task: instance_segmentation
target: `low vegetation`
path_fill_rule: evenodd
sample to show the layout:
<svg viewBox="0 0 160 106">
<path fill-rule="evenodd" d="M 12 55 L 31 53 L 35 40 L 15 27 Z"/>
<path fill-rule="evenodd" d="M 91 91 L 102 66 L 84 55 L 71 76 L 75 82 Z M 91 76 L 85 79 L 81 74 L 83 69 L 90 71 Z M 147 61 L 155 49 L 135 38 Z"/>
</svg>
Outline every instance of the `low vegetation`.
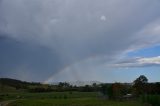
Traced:
<svg viewBox="0 0 160 106">
<path fill-rule="evenodd" d="M 51 85 L 47 84 L 35 83 L 25 82 L 17 80 L 2 78 L 0 80 L 0 101 L 15 100 L 10 103 L 9 102 L 9 106 L 62 106 L 144 106 L 148 105 L 151 106 L 160 106 L 160 83 L 148 83 L 148 79 L 143 75 L 138 78 L 132 83 L 108 83 L 98 84 L 94 83 L 93 85 L 77 86 L 70 85 L 70 84 L 65 82 L 61 82 L 57 85 Z"/>
<path fill-rule="evenodd" d="M 151 104 L 153 106 L 160 106 L 160 95 L 142 95 L 141 98 L 142 102 L 147 104 Z"/>
<path fill-rule="evenodd" d="M 139 103 L 134 101 L 129 101 L 121 102 L 117 101 L 105 100 L 100 99 L 86 98 L 81 99 L 83 98 L 79 99 L 43 99 L 27 100 L 22 100 L 11 103 L 9 106 L 37 106 L 35 105 L 42 106 L 143 106 Z"/>
</svg>

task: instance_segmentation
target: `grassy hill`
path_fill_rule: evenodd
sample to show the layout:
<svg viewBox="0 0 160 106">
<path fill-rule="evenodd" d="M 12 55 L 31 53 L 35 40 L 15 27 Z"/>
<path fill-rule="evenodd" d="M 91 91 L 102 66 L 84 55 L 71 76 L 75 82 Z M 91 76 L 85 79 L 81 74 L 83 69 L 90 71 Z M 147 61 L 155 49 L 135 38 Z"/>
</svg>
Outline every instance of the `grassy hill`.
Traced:
<svg viewBox="0 0 160 106">
<path fill-rule="evenodd" d="M 10 92 L 24 89 L 27 89 L 31 86 L 42 85 L 39 83 L 34 83 L 23 81 L 18 80 L 14 79 L 6 78 L 0 78 L 0 92 L 5 92 L 6 91 L 7 92 L 12 91 Z"/>
</svg>

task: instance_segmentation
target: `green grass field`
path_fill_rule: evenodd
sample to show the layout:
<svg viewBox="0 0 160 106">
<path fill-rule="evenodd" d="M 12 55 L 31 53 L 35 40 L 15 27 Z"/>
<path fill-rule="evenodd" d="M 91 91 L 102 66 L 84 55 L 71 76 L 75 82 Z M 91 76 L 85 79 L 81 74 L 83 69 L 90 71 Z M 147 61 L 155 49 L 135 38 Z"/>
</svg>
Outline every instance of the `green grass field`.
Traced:
<svg viewBox="0 0 160 106">
<path fill-rule="evenodd" d="M 126 102 L 122 101 L 124 102 L 116 101 L 112 101 L 99 99 L 87 98 L 75 98 L 77 99 L 71 98 L 73 99 L 35 99 L 19 100 L 14 102 L 9 105 L 10 106 L 142 106 L 141 104 L 135 101 L 124 101 Z"/>
<path fill-rule="evenodd" d="M 1 97 L 0 95 L 0 100 L 2 101 L 6 100 L 19 99 L 62 99 L 77 98 L 96 98 L 98 96 L 96 92 L 71 92 L 73 93 L 69 92 L 56 92 L 40 93 L 33 93 L 23 92 L 19 93 L 15 92 L 17 93 L 0 93 Z"/>
<path fill-rule="evenodd" d="M 140 102 L 136 101 L 114 101 L 103 99 L 99 97 L 97 92 L 63 92 L 59 92 L 41 93 L 30 93 L 25 92 L 21 93 L 1 93 L 1 101 L 12 100 L 16 100 L 12 102 L 7 106 L 142 106 L 142 104 Z"/>
</svg>

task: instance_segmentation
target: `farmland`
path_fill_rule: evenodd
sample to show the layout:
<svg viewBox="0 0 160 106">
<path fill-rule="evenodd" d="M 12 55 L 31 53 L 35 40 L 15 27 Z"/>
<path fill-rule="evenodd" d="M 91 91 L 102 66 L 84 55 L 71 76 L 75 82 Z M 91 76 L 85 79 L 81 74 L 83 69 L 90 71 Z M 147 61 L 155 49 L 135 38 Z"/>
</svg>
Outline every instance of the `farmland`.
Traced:
<svg viewBox="0 0 160 106">
<path fill-rule="evenodd" d="M 13 93 L 3 94 L 3 100 L 15 100 L 8 104 L 8 106 L 136 106 L 142 106 L 142 104 L 138 101 L 132 101 L 134 100 L 128 101 L 117 101 L 109 100 L 101 98 L 97 92 L 71 92 L 73 93 L 67 92 L 58 92 L 40 93 L 28 93 L 25 92 L 21 93 Z"/>
<path fill-rule="evenodd" d="M 145 76 L 141 76 L 134 81 L 134 85 L 127 83 L 107 83 L 97 84 L 95 83 L 91 85 L 79 86 L 73 86 L 66 82 L 61 82 L 57 85 L 46 84 L 29 82 L 24 82 L 19 80 L 2 78 L 0 80 L 0 106 L 147 106 L 159 106 L 160 104 L 160 98 L 159 93 L 160 95 L 159 87 L 160 89 L 160 83 L 149 83 L 145 81 L 146 77 Z"/>
</svg>

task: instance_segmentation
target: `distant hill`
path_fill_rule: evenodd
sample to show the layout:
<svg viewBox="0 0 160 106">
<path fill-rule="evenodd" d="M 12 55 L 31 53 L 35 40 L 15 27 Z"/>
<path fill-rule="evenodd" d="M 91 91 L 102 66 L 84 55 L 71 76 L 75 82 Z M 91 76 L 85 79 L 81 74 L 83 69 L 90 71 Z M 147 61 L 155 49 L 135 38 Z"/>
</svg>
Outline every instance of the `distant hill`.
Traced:
<svg viewBox="0 0 160 106">
<path fill-rule="evenodd" d="M 33 83 L 19 80 L 7 78 L 0 78 L 0 84 L 1 88 L 5 86 L 6 86 L 18 89 L 25 89 L 30 85 L 40 85 L 40 83 Z"/>
</svg>

